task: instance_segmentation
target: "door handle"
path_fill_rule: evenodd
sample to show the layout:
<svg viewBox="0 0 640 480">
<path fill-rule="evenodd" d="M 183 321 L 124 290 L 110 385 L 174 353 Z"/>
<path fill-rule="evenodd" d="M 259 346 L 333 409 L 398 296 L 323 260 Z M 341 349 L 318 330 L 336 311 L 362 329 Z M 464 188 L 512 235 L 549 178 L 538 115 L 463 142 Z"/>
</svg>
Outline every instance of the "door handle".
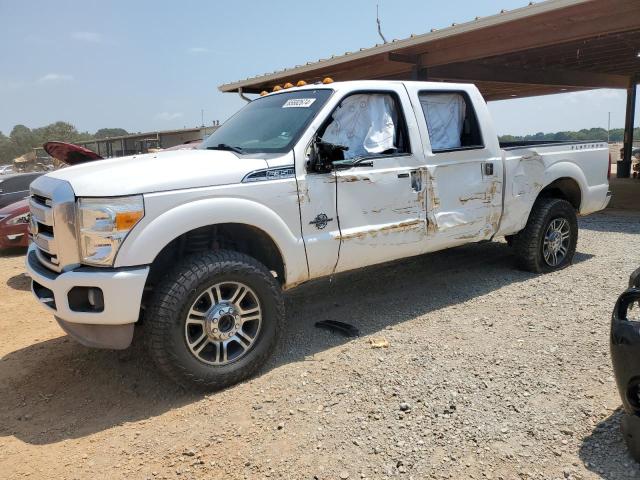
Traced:
<svg viewBox="0 0 640 480">
<path fill-rule="evenodd" d="M 407 173 L 402 173 L 397 175 L 398 178 L 409 178 L 409 174 Z"/>
<path fill-rule="evenodd" d="M 494 166 L 492 162 L 483 162 L 482 165 L 482 171 L 483 175 L 489 176 L 493 176 L 494 172 Z"/>
</svg>

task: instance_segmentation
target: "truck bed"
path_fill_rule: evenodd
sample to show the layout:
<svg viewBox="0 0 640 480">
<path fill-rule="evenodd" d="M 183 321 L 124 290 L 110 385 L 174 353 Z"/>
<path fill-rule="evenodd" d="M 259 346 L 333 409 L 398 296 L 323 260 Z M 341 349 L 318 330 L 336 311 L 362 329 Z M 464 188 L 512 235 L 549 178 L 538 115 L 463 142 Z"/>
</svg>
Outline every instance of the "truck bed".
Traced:
<svg viewBox="0 0 640 480">
<path fill-rule="evenodd" d="M 590 140 L 586 141 L 525 141 L 503 142 L 499 142 L 501 148 L 505 150 L 514 150 L 519 148 L 532 147 L 536 147 L 559 146 L 577 144 L 588 144 L 601 143 L 604 141 L 594 140 Z"/>
</svg>

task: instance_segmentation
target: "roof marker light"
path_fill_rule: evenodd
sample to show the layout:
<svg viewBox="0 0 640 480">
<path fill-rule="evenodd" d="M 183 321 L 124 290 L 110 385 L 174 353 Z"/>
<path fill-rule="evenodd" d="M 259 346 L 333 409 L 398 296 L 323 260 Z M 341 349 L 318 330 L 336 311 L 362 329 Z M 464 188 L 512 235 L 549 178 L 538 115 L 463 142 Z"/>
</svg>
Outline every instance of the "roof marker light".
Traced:
<svg viewBox="0 0 640 480">
<path fill-rule="evenodd" d="M 282 90 L 282 87 L 279 85 L 277 85 L 273 87 L 273 92 L 276 92 Z"/>
<path fill-rule="evenodd" d="M 293 88 L 294 85 L 292 83 L 288 82 L 284 84 L 283 88 L 286 89 Z"/>
<path fill-rule="evenodd" d="M 325 84 L 330 84 L 334 82 L 334 81 L 331 77 L 327 77 L 323 79 L 322 83 Z"/>
<path fill-rule="evenodd" d="M 298 87 L 306 86 L 308 84 L 303 80 L 299 80 L 296 84 L 297 88 Z"/>
<path fill-rule="evenodd" d="M 260 96 L 264 96 L 268 94 L 269 93 L 265 90 L 264 89 L 261 93 L 260 91 Z"/>
</svg>

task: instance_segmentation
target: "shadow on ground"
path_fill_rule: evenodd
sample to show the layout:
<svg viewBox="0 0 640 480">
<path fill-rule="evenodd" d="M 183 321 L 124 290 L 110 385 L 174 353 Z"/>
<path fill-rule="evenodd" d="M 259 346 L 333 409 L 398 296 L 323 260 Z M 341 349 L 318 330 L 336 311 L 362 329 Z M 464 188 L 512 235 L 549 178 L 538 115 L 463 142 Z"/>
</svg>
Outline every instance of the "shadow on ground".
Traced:
<svg viewBox="0 0 640 480">
<path fill-rule="evenodd" d="M 125 423 L 150 418 L 199 399 L 201 395 L 183 391 L 161 376 L 143 353 L 139 341 L 126 352 L 91 350 L 76 344 L 66 336 L 32 345 L 9 354 L 0 360 L 0 406 L 0 436 L 13 435 L 27 443 L 46 444 L 81 437 Z M 342 336 L 313 327 L 316 321 L 329 319 L 345 321 L 357 327 L 363 336 L 454 304 L 460 304 L 511 284 L 527 281 L 535 275 L 514 269 L 514 259 L 505 243 L 494 242 L 466 246 L 349 273 L 303 286 L 286 295 L 288 329 L 267 369 L 272 369 L 342 344 L 346 341 Z M 590 255 L 577 254 L 576 263 L 589 260 Z"/>
<path fill-rule="evenodd" d="M 21 291 L 31 291 L 31 278 L 24 273 L 22 273 L 9 278 L 6 283 L 10 288 Z"/>
<path fill-rule="evenodd" d="M 620 407 L 610 416 L 596 425 L 591 434 L 584 439 L 579 451 L 579 455 L 586 468 L 607 480 L 613 480 L 633 478 L 639 478 L 635 475 L 640 475 L 640 467 L 628 453 L 620 428 L 620 423 L 623 413 Z"/>
<path fill-rule="evenodd" d="M 22 247 L 12 247 L 10 248 L 4 249 L 0 249 L 0 257 L 13 257 L 24 256 L 26 252 L 26 249 Z"/>
</svg>

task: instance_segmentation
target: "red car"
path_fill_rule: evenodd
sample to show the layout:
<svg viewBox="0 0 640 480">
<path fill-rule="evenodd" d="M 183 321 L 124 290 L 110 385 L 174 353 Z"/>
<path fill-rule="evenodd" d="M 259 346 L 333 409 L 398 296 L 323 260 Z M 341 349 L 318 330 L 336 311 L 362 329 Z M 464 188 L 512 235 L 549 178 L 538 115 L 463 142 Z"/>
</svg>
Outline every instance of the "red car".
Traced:
<svg viewBox="0 0 640 480">
<path fill-rule="evenodd" d="M 27 247 L 29 242 L 28 228 L 29 224 L 29 208 L 28 199 L 22 199 L 5 207 L 0 210 L 0 250 L 15 247 Z"/>
</svg>

